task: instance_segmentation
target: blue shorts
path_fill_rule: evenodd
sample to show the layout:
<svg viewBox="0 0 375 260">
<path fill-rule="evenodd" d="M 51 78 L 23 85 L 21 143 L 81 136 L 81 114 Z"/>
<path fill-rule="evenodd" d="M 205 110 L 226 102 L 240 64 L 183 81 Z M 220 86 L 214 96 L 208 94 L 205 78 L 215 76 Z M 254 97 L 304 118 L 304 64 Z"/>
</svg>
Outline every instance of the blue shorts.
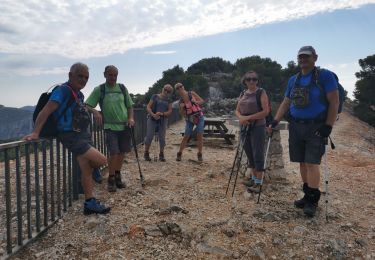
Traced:
<svg viewBox="0 0 375 260">
<path fill-rule="evenodd" d="M 194 131 L 195 132 L 198 134 L 203 134 L 204 130 L 204 116 L 200 116 L 199 121 Z M 187 120 L 185 120 L 186 124 L 185 127 L 185 131 L 184 135 L 187 136 L 191 136 L 193 133 L 193 129 L 194 125 L 191 121 Z"/>
</svg>

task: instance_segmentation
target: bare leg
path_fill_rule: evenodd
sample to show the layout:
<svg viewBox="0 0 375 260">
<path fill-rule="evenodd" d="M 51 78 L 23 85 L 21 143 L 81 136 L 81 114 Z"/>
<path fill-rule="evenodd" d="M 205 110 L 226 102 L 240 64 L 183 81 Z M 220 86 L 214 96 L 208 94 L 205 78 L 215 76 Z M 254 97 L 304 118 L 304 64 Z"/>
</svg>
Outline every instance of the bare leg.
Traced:
<svg viewBox="0 0 375 260">
<path fill-rule="evenodd" d="M 124 161 L 125 155 L 124 153 L 121 153 L 116 155 L 116 160 L 115 165 L 114 167 L 115 171 L 121 171 L 122 166 Z"/>
<path fill-rule="evenodd" d="M 150 146 L 150 145 L 145 144 L 145 152 L 149 152 Z"/>
<path fill-rule="evenodd" d="M 308 185 L 310 188 L 319 189 L 320 183 L 320 169 L 318 164 L 310 164 L 306 163 L 307 173 L 307 181 Z"/>
<path fill-rule="evenodd" d="M 303 183 L 308 183 L 307 174 L 308 171 L 306 163 L 300 163 L 300 172 Z"/>
<path fill-rule="evenodd" d="M 197 133 L 197 138 L 198 152 L 201 153 L 202 153 L 203 147 L 203 133 L 199 133 L 198 135 Z"/>
<path fill-rule="evenodd" d="M 109 176 L 114 176 L 115 174 L 117 159 L 117 154 L 112 154 L 114 155 L 110 155 L 108 159 Z"/>
<path fill-rule="evenodd" d="M 184 135 L 184 136 L 180 145 L 179 153 L 183 153 L 182 152 L 185 148 L 188 141 L 190 137 L 189 135 Z"/>
</svg>

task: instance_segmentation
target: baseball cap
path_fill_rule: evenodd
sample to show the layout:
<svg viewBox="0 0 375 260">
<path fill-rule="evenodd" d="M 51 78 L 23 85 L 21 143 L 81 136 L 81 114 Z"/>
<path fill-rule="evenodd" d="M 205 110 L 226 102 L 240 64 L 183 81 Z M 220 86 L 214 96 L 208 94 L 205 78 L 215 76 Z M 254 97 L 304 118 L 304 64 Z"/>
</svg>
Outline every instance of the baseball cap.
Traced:
<svg viewBox="0 0 375 260">
<path fill-rule="evenodd" d="M 304 46 L 300 48 L 298 52 L 298 55 L 297 56 L 304 54 L 309 55 L 316 55 L 316 53 L 315 49 L 311 46 Z"/>
</svg>

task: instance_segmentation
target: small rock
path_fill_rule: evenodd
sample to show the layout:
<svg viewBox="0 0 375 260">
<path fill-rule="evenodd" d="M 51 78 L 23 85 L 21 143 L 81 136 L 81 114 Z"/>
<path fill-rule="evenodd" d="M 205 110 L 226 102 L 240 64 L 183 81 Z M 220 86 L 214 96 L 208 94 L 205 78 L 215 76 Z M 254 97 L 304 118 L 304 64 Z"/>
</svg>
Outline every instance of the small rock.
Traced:
<svg viewBox="0 0 375 260">
<path fill-rule="evenodd" d="M 235 235 L 235 231 L 230 229 L 225 229 L 221 231 L 223 232 L 221 233 L 223 233 L 228 237 L 233 237 Z"/>
<path fill-rule="evenodd" d="M 96 218 L 98 217 L 93 216 L 88 218 L 87 217 L 86 224 L 89 229 L 92 229 L 96 227 L 101 223 L 100 219 Z"/>
<path fill-rule="evenodd" d="M 301 234 L 301 235 L 307 232 L 307 229 L 305 227 L 301 226 L 296 226 L 293 231 L 294 233 Z"/>
<path fill-rule="evenodd" d="M 132 224 L 134 225 L 130 225 L 129 228 L 128 236 L 129 238 L 133 238 L 137 236 L 138 235 L 142 235 L 143 237 L 145 233 L 145 229 L 138 225 Z"/>
<path fill-rule="evenodd" d="M 229 257 L 233 255 L 231 252 L 222 248 L 214 246 L 210 246 L 204 243 L 201 243 L 197 245 L 197 249 L 199 252 L 213 254 L 219 255 L 227 257 Z"/>
<path fill-rule="evenodd" d="M 42 251 L 40 252 L 39 252 L 34 255 L 36 258 L 40 258 L 41 256 L 45 254 L 45 253 L 46 252 Z"/>
<path fill-rule="evenodd" d="M 367 246 L 367 242 L 363 239 L 357 238 L 356 237 L 355 242 L 362 247 L 366 247 Z"/>
</svg>

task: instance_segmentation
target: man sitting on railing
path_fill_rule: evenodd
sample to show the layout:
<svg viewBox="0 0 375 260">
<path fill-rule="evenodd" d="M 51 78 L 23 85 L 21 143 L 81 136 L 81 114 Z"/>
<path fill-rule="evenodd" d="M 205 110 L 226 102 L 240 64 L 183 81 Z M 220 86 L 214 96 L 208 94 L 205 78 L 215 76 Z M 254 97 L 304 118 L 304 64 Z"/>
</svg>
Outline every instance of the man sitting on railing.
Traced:
<svg viewBox="0 0 375 260">
<path fill-rule="evenodd" d="M 80 90 L 85 87 L 89 77 L 89 73 L 87 65 L 80 63 L 76 63 L 71 66 L 69 74 L 69 81 L 59 86 L 53 90 L 48 102 L 40 112 L 36 119 L 34 129 L 32 133 L 24 137 L 25 140 L 33 140 L 38 139 L 41 131 L 49 116 L 53 113 L 54 117 L 58 118 L 57 122 L 58 138 L 64 146 L 72 152 L 76 157 L 82 173 L 81 180 L 85 195 L 84 210 L 84 214 L 107 214 L 111 209 L 99 203 L 93 195 L 93 183 L 92 176 L 93 168 L 98 168 L 107 163 L 107 158 L 92 146 L 91 135 L 88 130 L 88 124 L 83 121 L 85 110 L 83 104 L 84 96 Z M 73 99 L 73 103 L 69 101 Z M 69 108 L 65 109 L 66 105 Z"/>
<path fill-rule="evenodd" d="M 118 70 L 114 65 L 105 66 L 104 77 L 106 78 L 106 82 L 95 88 L 86 101 L 87 108 L 93 113 L 96 123 L 100 125 L 104 123 L 104 127 L 109 154 L 108 163 L 109 168 L 108 187 L 108 192 L 115 192 L 117 188 L 125 188 L 126 186 L 121 177 L 121 169 L 123 164 L 125 153 L 129 153 L 131 150 L 131 137 L 129 128 L 134 126 L 133 102 L 125 86 L 117 83 Z M 100 112 L 94 109 L 99 103 L 102 112 Z"/>
</svg>

